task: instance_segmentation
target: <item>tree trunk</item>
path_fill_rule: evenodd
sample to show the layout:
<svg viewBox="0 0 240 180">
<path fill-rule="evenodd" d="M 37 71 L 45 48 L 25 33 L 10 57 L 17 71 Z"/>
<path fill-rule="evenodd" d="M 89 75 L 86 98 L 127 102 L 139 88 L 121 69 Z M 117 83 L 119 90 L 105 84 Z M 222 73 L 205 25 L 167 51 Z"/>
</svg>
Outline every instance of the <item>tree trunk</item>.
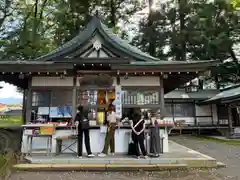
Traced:
<svg viewBox="0 0 240 180">
<path fill-rule="evenodd" d="M 148 21 L 147 26 L 148 30 L 152 29 L 153 27 L 152 28 L 153 24 L 153 12 L 152 8 L 151 8 L 153 4 L 153 0 L 150 0 L 148 1 L 149 5 L 149 10 Z M 150 34 L 149 33 L 150 38 L 148 50 L 148 52 L 151 56 L 155 56 L 156 46 L 156 42 L 154 38 L 151 37 L 154 35 Z"/>
<path fill-rule="evenodd" d="M 112 0 L 110 2 L 110 15 L 111 13 L 110 18 L 110 24 L 111 28 L 115 28 L 117 23 L 116 20 L 116 9 L 115 2 L 116 1 Z"/>
<path fill-rule="evenodd" d="M 217 75 L 215 75 L 214 79 L 215 81 L 216 89 L 220 89 L 220 85 L 219 80 Z"/>
<path fill-rule="evenodd" d="M 198 78 L 198 87 L 199 89 L 203 89 L 203 80 L 202 80 Z"/>
<path fill-rule="evenodd" d="M 187 3 L 187 1 L 185 0 L 178 0 L 179 8 L 179 13 L 180 29 L 180 44 L 178 49 L 179 51 L 179 56 L 177 60 L 184 61 L 186 60 L 186 43 L 185 26 L 185 7 Z"/>
</svg>

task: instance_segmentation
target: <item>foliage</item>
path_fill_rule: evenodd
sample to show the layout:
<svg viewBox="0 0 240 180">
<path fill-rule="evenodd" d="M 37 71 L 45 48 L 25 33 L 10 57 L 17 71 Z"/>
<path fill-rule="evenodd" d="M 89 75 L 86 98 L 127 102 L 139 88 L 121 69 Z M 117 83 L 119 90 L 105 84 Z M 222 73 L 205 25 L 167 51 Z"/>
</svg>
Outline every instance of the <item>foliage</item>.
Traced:
<svg viewBox="0 0 240 180">
<path fill-rule="evenodd" d="M 10 27 L 9 25 L 11 21 L 5 18 L 6 26 L 4 30 L 4 34 L 2 37 L 0 51 L 0 56 L 2 59 L 13 60 L 19 59 L 30 60 L 47 53 L 60 46 L 74 37 L 79 33 L 90 19 L 90 16 L 94 14 L 98 8 L 103 18 L 110 27 L 114 27 L 117 33 L 118 29 L 117 26 L 119 22 L 127 22 L 130 16 L 140 9 L 141 9 L 141 5 L 138 0 L 123 0 L 113 1 L 105 0 L 101 1 L 95 0 L 85 0 L 81 1 L 73 0 L 33 0 L 28 4 L 24 3 L 29 1 L 27 1 L 16 0 L 11 2 L 9 6 L 13 6 L 14 12 L 10 17 L 15 25 L 14 27 Z"/>
<path fill-rule="evenodd" d="M 234 9 L 238 6 L 239 0 L 233 0 L 234 7 L 225 0 L 216 0 L 212 2 L 205 0 L 176 0 L 163 3 L 154 9 L 149 9 L 149 13 L 144 15 L 140 18 L 139 27 L 135 28 L 134 37 L 132 43 L 144 51 L 163 60 L 210 60 L 214 59 L 223 62 L 221 66 L 215 68 L 212 74 L 212 78 L 216 81 L 218 87 L 226 82 L 237 83 L 240 81 L 239 66 L 238 57 L 233 47 L 239 43 L 240 39 L 240 32 L 239 13 Z M 136 13 L 146 7 L 146 3 L 138 0 L 84 0 L 80 1 L 74 0 L 31 0 L 32 3 L 26 4 L 27 1 L 17 0 L 13 1 L 5 0 L 0 0 L 0 58 L 10 60 L 20 60 L 18 59 L 30 60 L 47 53 L 60 46 L 77 35 L 83 28 L 89 20 L 91 15 L 95 14 L 97 10 L 102 18 L 108 26 L 113 28 L 115 32 L 125 37 L 129 34 L 125 32 L 133 22 L 138 25 L 133 18 Z M 148 0 L 149 7 L 153 5 L 153 0 Z"/>
<path fill-rule="evenodd" d="M 238 8 L 236 9 L 240 8 L 240 0 L 232 0 L 232 3 L 233 7 Z"/>
<path fill-rule="evenodd" d="M 218 88 L 227 82 L 236 83 L 240 81 L 239 66 L 239 60 L 233 48 L 233 46 L 239 43 L 240 39 L 240 32 L 239 15 L 235 10 L 232 5 L 223 0 L 220 0 L 212 2 L 205 0 L 195 0 L 191 1 L 183 0 L 184 1 L 170 2 L 166 3 L 150 13 L 147 18 L 143 18 L 140 23 L 139 35 L 135 37 L 133 43 L 145 51 L 164 60 L 181 60 L 179 61 L 188 60 L 218 60 L 224 63 L 220 67 L 215 68 L 210 78 L 213 78 L 217 83 Z M 150 50 L 149 47 L 152 43 L 152 47 Z M 225 63 L 226 59 L 229 62 Z"/>
</svg>

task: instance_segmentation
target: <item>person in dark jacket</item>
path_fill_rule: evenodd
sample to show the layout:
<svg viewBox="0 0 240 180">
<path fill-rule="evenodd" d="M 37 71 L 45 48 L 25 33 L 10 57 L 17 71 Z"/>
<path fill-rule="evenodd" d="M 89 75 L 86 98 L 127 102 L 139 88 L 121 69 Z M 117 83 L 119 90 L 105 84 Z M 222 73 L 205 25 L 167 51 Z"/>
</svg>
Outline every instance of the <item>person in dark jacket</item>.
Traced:
<svg viewBox="0 0 240 180">
<path fill-rule="evenodd" d="M 75 117 L 75 123 L 76 127 L 78 130 L 78 157 L 81 158 L 82 156 L 82 146 L 83 134 L 84 132 L 85 144 L 86 149 L 88 156 L 89 157 L 94 157 L 94 156 L 91 151 L 90 143 L 89 128 L 90 127 L 88 117 L 88 113 L 84 112 L 82 106 L 79 106 L 78 108 L 78 112 Z"/>
</svg>

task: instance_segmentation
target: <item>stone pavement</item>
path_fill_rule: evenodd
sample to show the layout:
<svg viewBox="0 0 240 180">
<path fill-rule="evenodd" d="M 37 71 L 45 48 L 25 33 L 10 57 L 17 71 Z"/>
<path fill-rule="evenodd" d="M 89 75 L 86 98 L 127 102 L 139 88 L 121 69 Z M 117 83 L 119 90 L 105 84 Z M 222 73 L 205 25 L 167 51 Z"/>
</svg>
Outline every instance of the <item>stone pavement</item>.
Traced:
<svg viewBox="0 0 240 180">
<path fill-rule="evenodd" d="M 200 153 L 176 143 L 169 140 L 169 152 L 163 154 L 158 158 L 137 159 L 130 156 L 122 155 L 108 156 L 104 157 L 86 158 L 86 157 L 79 159 L 75 155 L 71 154 L 63 154 L 55 156 L 46 156 L 43 154 L 35 154 L 31 156 L 27 156 L 26 159 L 31 164 L 19 164 L 15 166 L 16 169 L 21 170 L 27 170 L 31 169 L 32 171 L 41 170 L 45 170 L 49 169 L 54 170 L 59 170 L 59 168 L 62 170 L 93 170 L 95 169 L 99 171 L 112 170 L 131 171 L 129 170 L 135 171 L 139 169 L 147 170 L 172 169 L 179 169 L 177 168 L 186 169 L 187 167 L 202 168 L 208 167 L 217 168 L 217 162 L 215 159 Z"/>
<path fill-rule="evenodd" d="M 17 172 L 13 174 L 10 178 L 10 180 L 66 180 L 106 180 L 110 179 L 121 180 L 155 180 L 159 179 L 164 180 L 240 180 L 240 173 L 239 169 L 240 165 L 240 161 L 239 157 L 240 151 L 240 146 L 233 146 L 219 143 L 199 141 L 198 139 L 194 138 L 177 136 L 172 138 L 175 141 L 183 145 L 211 156 L 227 164 L 228 166 L 227 168 L 208 170 L 200 170 L 182 171 L 160 172 L 126 172 L 128 173 L 121 172 L 117 172 L 105 173 L 101 172 L 97 173 L 89 172 L 46 172 L 42 173 L 32 172 Z"/>
<path fill-rule="evenodd" d="M 10 178 L 9 180 L 64 180 L 239 180 L 237 179 L 229 179 L 222 177 L 224 176 L 219 176 L 213 171 L 205 171 L 201 170 L 203 171 L 190 171 L 186 172 L 182 171 L 160 172 L 125 172 L 117 172 L 105 173 L 101 172 L 97 173 L 89 172 L 39 172 L 22 172 L 24 171 L 14 173 Z"/>
</svg>

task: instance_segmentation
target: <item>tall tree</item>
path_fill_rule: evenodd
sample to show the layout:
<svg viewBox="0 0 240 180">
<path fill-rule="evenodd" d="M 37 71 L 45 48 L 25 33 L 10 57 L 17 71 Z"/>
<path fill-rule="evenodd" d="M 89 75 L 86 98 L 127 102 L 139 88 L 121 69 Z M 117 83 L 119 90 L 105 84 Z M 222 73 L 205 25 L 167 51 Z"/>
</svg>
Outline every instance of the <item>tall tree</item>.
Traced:
<svg viewBox="0 0 240 180">
<path fill-rule="evenodd" d="M 4 52 L 2 56 L 3 59 L 14 60 L 18 59 L 22 59 L 26 60 L 28 59 L 32 59 L 47 52 L 52 49 L 51 44 L 52 44 L 49 39 L 47 30 L 49 29 L 50 25 L 47 19 L 48 17 L 45 10 L 51 6 L 52 1 L 48 1 L 46 0 L 42 1 L 36 0 L 32 2 L 34 3 L 27 4 L 23 1 L 18 1 L 18 6 L 16 12 L 17 17 L 14 21 L 15 27 L 11 28 L 8 27 L 9 31 L 6 32 L 6 36 L 4 38 L 7 42 L 4 46 Z"/>
</svg>

